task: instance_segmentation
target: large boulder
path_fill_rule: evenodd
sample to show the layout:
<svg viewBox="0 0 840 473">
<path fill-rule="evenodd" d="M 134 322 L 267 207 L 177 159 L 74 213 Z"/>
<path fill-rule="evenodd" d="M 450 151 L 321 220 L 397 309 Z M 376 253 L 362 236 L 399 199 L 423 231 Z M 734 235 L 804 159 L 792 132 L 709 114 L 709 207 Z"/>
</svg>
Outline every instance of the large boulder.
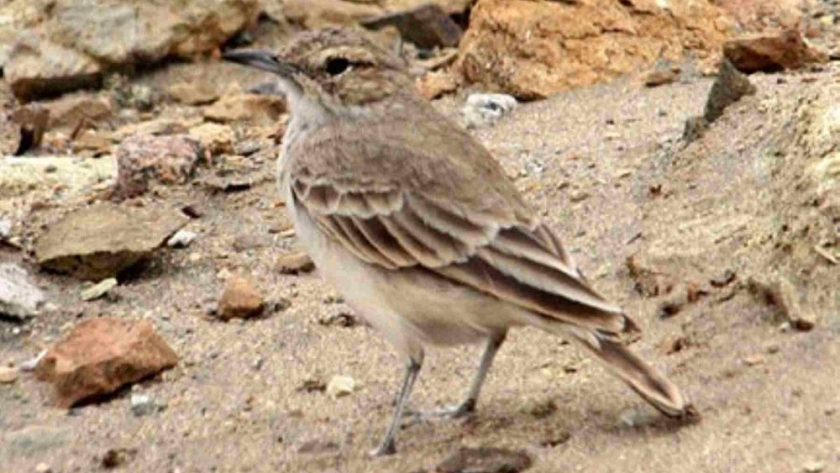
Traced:
<svg viewBox="0 0 840 473">
<path fill-rule="evenodd" d="M 465 77 L 490 89 L 509 93 L 523 99 L 541 98 L 563 90 L 609 80 L 623 74 L 642 70 L 659 59 L 678 61 L 689 55 L 700 59 L 713 58 L 719 54 L 721 44 L 730 37 L 733 24 L 725 12 L 707 0 L 672 0 L 668 2 L 649 0 L 583 0 L 571 2 L 560 2 L 544 0 L 479 0 L 472 12 L 469 27 L 461 43 L 459 64 Z"/>
<path fill-rule="evenodd" d="M 103 73 L 121 66 L 153 63 L 168 57 L 186 58 L 213 51 L 239 31 L 253 23 L 260 12 L 258 0 L 206 0 L 199 2 L 186 0 L 160 1 L 128 0 L 56 0 L 51 2 L 37 1 L 26 5 L 14 0 L 0 10 L 0 14 L 6 14 L 20 31 L 13 41 L 5 43 L 7 58 L 0 64 L 14 93 L 19 99 L 28 100 L 98 83 Z M 4 57 L 0 47 L 0 61 Z"/>
</svg>

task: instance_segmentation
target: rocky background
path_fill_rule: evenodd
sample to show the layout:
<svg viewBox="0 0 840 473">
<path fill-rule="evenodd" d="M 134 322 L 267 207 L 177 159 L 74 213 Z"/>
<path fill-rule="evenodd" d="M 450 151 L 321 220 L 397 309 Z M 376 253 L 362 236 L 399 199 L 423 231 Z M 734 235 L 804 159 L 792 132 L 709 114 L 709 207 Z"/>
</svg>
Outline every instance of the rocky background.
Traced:
<svg viewBox="0 0 840 473">
<path fill-rule="evenodd" d="M 0 0 L 0 471 L 16 472 L 158 471 L 162 472 L 389 471 L 411 472 L 578 471 L 840 472 L 840 28 L 840 4 L 828 0 Z M 408 59 L 419 92 L 486 144 L 537 211 L 557 229 L 598 288 L 625 306 L 645 330 L 642 338 L 627 341 L 685 388 L 703 416 L 698 424 L 680 427 L 662 419 L 582 354 L 548 335 L 525 330 L 514 333 L 498 358 L 476 415 L 462 421 L 418 423 L 406 418 L 398 456 L 372 460 L 365 457 L 389 419 L 401 366 L 396 356 L 317 275 L 312 263 L 299 249 L 273 178 L 288 111 L 267 75 L 219 61 L 222 51 L 241 47 L 280 48 L 297 31 L 333 25 L 359 28 Z M 416 408 L 452 403 L 462 396 L 477 359 L 477 348 L 431 352 L 412 402 Z"/>
</svg>

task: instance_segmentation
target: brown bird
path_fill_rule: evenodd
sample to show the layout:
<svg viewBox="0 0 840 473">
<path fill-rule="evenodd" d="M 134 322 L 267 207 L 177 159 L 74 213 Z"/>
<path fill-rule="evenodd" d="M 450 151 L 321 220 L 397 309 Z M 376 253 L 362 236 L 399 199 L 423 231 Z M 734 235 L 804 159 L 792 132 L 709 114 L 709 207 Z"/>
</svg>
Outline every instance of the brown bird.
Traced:
<svg viewBox="0 0 840 473">
<path fill-rule="evenodd" d="M 637 329 L 636 324 L 621 310 L 592 289 L 554 232 L 537 218 L 489 152 L 470 135 L 445 118 L 416 93 L 403 61 L 356 32 L 336 28 L 300 34 L 280 55 L 258 50 L 227 52 L 225 59 L 275 73 L 292 111 L 283 144 L 279 180 L 299 238 L 322 274 L 372 326 L 382 333 L 407 358 L 407 369 L 392 421 L 375 455 L 395 453 L 395 435 L 413 384 L 423 362 L 425 346 L 484 342 L 486 347 L 464 403 L 444 412 L 455 417 L 474 411 L 483 381 L 510 327 L 531 326 L 572 339 L 601 361 L 654 407 L 671 418 L 693 415 L 694 410 L 677 387 L 622 345 L 618 334 Z"/>
</svg>

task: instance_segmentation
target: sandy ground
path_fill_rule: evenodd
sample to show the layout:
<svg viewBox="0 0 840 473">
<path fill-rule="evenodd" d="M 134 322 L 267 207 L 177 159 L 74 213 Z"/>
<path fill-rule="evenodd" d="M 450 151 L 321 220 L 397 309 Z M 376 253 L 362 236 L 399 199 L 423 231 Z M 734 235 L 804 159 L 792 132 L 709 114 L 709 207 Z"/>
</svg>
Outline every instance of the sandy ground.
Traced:
<svg viewBox="0 0 840 473">
<path fill-rule="evenodd" d="M 657 316 L 661 298 L 640 296 L 625 264 L 627 257 L 650 246 L 665 228 L 697 217 L 697 202 L 714 209 L 722 198 L 737 204 L 741 179 L 755 178 L 751 145 L 738 149 L 728 140 L 752 136 L 738 128 L 738 114 L 714 129 L 704 148 L 683 150 L 678 142 L 685 119 L 701 113 L 710 80 L 700 79 L 649 89 L 624 81 L 575 91 L 522 106 L 494 126 L 474 133 L 498 158 L 537 211 L 552 223 L 599 290 L 625 306 L 645 331 L 633 348 L 670 375 L 692 398 L 702 415 L 701 423 L 682 427 L 663 419 L 605 370 L 559 339 L 529 328 L 511 333 L 487 381 L 476 414 L 466 420 L 407 423 L 398 436 L 398 455 L 374 459 L 365 456 L 386 429 L 403 364 L 377 334 L 362 324 L 350 328 L 318 323 L 336 313 L 352 313 L 316 275 L 284 276 L 273 271 L 275 255 L 293 248 L 296 242 L 275 232 L 290 225 L 270 179 L 275 163 L 271 158 L 255 164 L 254 175 L 267 178 L 246 192 L 212 194 L 198 186 L 168 189 L 159 199 L 173 206 L 196 202 L 206 214 L 186 227 L 201 235 L 187 250 L 166 250 L 139 274 L 121 284 L 111 299 L 80 303 L 78 281 L 38 272 L 20 253 L 2 252 L 0 256 L 28 267 L 59 309 L 21 327 L 0 323 L 0 362 L 21 363 L 61 336 L 77 319 L 107 315 L 151 320 L 183 359 L 177 368 L 102 402 L 66 411 L 50 407 L 48 387 L 27 376 L 0 389 L 0 472 L 30 472 L 43 462 L 55 473 L 100 471 L 105 452 L 124 449 L 128 458 L 120 472 L 428 472 L 462 445 L 525 449 L 534 459 L 533 472 L 796 472 L 821 467 L 824 472 L 840 471 L 840 316 L 828 313 L 811 332 L 782 331 L 776 311 L 742 290 L 705 297 L 668 319 Z M 459 401 L 477 364 L 478 346 L 449 350 L 430 350 L 410 404 L 416 408 L 429 408 Z M 225 272 L 252 276 L 269 300 L 289 299 L 291 306 L 259 320 L 220 323 L 205 315 L 218 297 Z M 744 107 L 770 96 L 782 98 L 839 78 L 836 66 L 818 74 L 816 85 L 793 75 L 784 85 L 773 77 L 755 77 L 761 92 Z M 337 399 L 301 389 L 308 380 L 329 381 L 334 375 L 349 375 L 362 385 L 354 394 Z M 130 392 L 145 392 L 166 409 L 138 418 L 130 410 Z M 709 253 L 710 268 L 750 266 L 728 250 Z M 669 341 L 682 335 L 692 342 L 684 349 L 668 355 Z M 650 189 L 661 184 L 670 190 L 667 198 L 652 198 Z M 460 99 L 444 99 L 439 106 L 451 116 Z M 754 210 L 733 204 L 748 220 Z"/>
</svg>

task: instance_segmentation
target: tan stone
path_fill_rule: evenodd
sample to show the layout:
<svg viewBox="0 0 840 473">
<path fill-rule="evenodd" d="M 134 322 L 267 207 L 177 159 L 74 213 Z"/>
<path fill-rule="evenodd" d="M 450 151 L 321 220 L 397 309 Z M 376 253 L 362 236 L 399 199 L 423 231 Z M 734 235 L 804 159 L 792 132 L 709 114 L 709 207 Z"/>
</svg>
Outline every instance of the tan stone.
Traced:
<svg viewBox="0 0 840 473">
<path fill-rule="evenodd" d="M 218 303 L 217 312 L 218 317 L 223 320 L 228 320 L 234 318 L 248 318 L 258 315 L 264 310 L 265 304 L 263 297 L 251 281 L 243 277 L 237 276 L 232 276 L 227 281 L 222 295 Z"/>
<path fill-rule="evenodd" d="M 92 95 L 88 93 L 78 93 L 80 94 L 67 95 L 45 104 L 50 112 L 49 125 L 51 129 L 61 128 L 71 131 L 83 124 L 88 124 L 92 125 L 102 121 L 107 121 L 113 117 L 114 110 L 110 100 L 105 97 Z"/>
<path fill-rule="evenodd" d="M 0 366 L 0 384 L 11 384 L 15 382 L 18 378 L 19 373 L 17 369 L 4 366 Z"/>
<path fill-rule="evenodd" d="M 193 137 L 199 141 L 204 149 L 209 151 L 213 156 L 233 153 L 233 144 L 235 139 L 235 135 L 233 130 L 230 126 L 213 123 L 204 123 L 189 130 L 189 135 Z"/>
<path fill-rule="evenodd" d="M 286 112 L 285 100 L 279 96 L 275 96 L 251 94 L 238 94 L 224 97 L 205 110 L 204 115 L 207 120 L 225 123 L 239 121 L 246 121 L 259 124 L 275 124 L 282 114 Z"/>
<path fill-rule="evenodd" d="M 417 80 L 415 85 L 422 96 L 429 100 L 437 98 L 449 93 L 455 92 L 459 88 L 461 81 L 461 77 L 448 71 L 432 71 Z"/>
<path fill-rule="evenodd" d="M 373 5 L 349 2 L 342 0 L 284 0 L 284 12 L 286 17 L 291 23 L 299 25 L 307 29 L 315 29 L 338 25 L 343 26 L 353 26 L 363 19 L 380 14 L 384 11 L 377 5 Z"/>
<path fill-rule="evenodd" d="M 168 90 L 169 97 L 180 103 L 188 105 L 203 105 L 211 103 L 218 99 L 219 95 L 215 88 L 209 83 L 201 80 L 193 82 L 185 82 L 172 85 Z"/>
<path fill-rule="evenodd" d="M 88 401 L 111 393 L 124 386 L 159 373 L 176 365 L 179 358 L 148 321 L 133 321 L 110 317 L 104 317 L 86 320 L 76 325 L 67 338 L 54 345 L 36 367 L 36 375 L 40 380 L 50 382 L 54 389 L 54 403 L 61 407 L 70 407 L 80 402 Z"/>
<path fill-rule="evenodd" d="M 147 257 L 156 249 L 166 242 L 168 238 L 187 223 L 189 218 L 177 211 L 158 206 L 136 207 L 124 206 L 108 203 L 101 203 L 69 213 L 63 218 L 49 227 L 35 242 L 36 261 L 46 269 L 75 275 L 80 278 L 99 281 L 116 275 Z"/>
<path fill-rule="evenodd" d="M 304 252 L 296 252 L 294 253 L 282 254 L 277 257 L 275 264 L 275 269 L 282 274 L 297 274 L 303 272 L 308 272 L 314 270 L 314 264 L 310 257 Z"/>
<path fill-rule="evenodd" d="M 460 45 L 461 56 L 458 63 L 467 81 L 479 83 L 489 90 L 503 91 L 523 99 L 541 98 L 563 90 L 610 80 L 623 74 L 642 71 L 661 58 L 679 63 L 689 53 L 701 59 L 718 53 L 720 46 L 731 35 L 731 23 L 725 13 L 707 0 L 670 0 L 664 8 L 654 1 L 633 1 L 595 0 L 576 2 L 559 2 L 543 0 L 479 0 L 470 15 L 470 25 Z"/>
</svg>

